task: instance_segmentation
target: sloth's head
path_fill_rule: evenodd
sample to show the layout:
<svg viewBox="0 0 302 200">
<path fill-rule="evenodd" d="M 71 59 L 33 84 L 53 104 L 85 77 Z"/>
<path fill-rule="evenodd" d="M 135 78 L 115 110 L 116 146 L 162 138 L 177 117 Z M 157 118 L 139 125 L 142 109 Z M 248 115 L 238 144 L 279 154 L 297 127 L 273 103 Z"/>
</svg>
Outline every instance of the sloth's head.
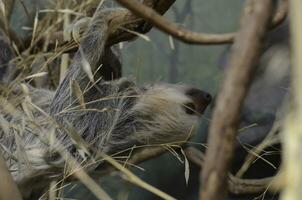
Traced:
<svg viewBox="0 0 302 200">
<path fill-rule="evenodd" d="M 211 101 L 211 97 L 208 93 L 184 84 L 169 84 L 163 83 L 150 85 L 142 88 L 137 86 L 133 80 L 127 78 L 123 78 L 113 81 L 108 81 L 101 82 L 98 86 L 99 90 L 94 90 L 86 94 L 95 95 L 100 94 L 89 101 L 93 102 L 86 107 L 90 110 L 86 112 L 67 113 L 56 116 L 60 123 L 64 124 L 64 121 L 69 121 L 84 139 L 89 143 L 98 149 L 107 153 L 113 153 L 130 147 L 136 144 L 156 144 L 179 143 L 184 142 L 189 139 L 197 125 L 198 121 Z M 102 112 L 95 112 L 96 109 Z M 100 102 L 95 100 L 100 98 Z M 70 146 L 73 143 L 69 142 Z"/>
<path fill-rule="evenodd" d="M 198 89 L 186 85 L 178 84 L 154 84 L 141 89 L 139 93 L 140 94 L 132 108 L 136 116 L 135 123 L 138 125 L 133 136 L 137 140 L 145 144 L 154 144 L 176 142 L 182 142 L 189 138 L 206 108 L 210 103 L 212 98 L 210 94 Z"/>
</svg>

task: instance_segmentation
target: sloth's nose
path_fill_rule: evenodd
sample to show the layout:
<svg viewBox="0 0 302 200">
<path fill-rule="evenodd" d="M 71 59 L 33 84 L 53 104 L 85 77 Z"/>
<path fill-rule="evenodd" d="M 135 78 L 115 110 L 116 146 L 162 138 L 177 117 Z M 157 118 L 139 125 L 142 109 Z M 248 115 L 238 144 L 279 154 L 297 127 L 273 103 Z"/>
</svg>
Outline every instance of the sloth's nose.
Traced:
<svg viewBox="0 0 302 200">
<path fill-rule="evenodd" d="M 194 88 L 190 88 L 185 94 L 191 98 L 194 105 L 194 109 L 197 113 L 202 114 L 210 103 L 211 103 L 212 99 L 212 96 L 208 93 L 204 91 Z"/>
</svg>

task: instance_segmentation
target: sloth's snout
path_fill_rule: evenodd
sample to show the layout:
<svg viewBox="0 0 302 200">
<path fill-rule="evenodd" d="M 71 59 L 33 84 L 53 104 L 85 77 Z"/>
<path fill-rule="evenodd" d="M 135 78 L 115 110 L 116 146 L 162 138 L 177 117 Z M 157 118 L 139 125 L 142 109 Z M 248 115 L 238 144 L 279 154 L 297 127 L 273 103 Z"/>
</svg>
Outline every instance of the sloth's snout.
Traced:
<svg viewBox="0 0 302 200">
<path fill-rule="evenodd" d="M 210 103 L 211 103 L 212 99 L 212 96 L 208 93 L 198 89 L 192 88 L 186 92 L 186 95 L 190 97 L 192 100 L 192 102 L 188 104 L 191 110 L 197 112 L 198 114 L 202 114 Z"/>
</svg>

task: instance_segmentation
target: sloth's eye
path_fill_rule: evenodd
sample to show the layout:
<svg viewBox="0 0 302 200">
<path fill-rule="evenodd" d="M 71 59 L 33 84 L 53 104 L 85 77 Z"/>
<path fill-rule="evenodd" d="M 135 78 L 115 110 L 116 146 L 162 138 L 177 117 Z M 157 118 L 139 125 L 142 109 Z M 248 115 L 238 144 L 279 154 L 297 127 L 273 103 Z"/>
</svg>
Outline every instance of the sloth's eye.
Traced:
<svg viewBox="0 0 302 200">
<path fill-rule="evenodd" d="M 184 103 L 184 108 L 186 113 L 190 115 L 192 115 L 196 112 L 195 109 L 195 105 L 192 103 L 186 103 L 185 105 Z"/>
</svg>

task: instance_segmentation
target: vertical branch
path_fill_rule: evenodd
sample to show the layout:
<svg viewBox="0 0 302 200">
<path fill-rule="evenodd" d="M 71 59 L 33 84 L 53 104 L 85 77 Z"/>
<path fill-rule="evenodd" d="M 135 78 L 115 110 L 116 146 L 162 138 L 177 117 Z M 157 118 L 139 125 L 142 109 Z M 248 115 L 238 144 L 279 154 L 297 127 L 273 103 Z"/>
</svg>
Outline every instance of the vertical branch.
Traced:
<svg viewBox="0 0 302 200">
<path fill-rule="evenodd" d="M 5 5 L 6 9 L 6 16 L 8 21 L 9 21 L 14 7 L 15 1 L 16 0 L 4 0 Z"/>
<path fill-rule="evenodd" d="M 1 179 L 0 184 L 0 199 L 3 200 L 22 200 L 21 194 L 20 193 L 17 187 L 12 178 L 10 173 L 7 168 L 6 163 L 1 154 L 0 156 L 0 175 Z"/>
<path fill-rule="evenodd" d="M 285 188 L 282 194 L 282 200 L 296 200 L 301 199 L 302 193 L 301 187 L 302 185 L 302 153 L 301 149 L 302 145 L 302 90 L 302 56 L 302 21 L 301 23 L 302 15 L 301 11 L 302 7 L 302 0 L 290 0 L 290 25 L 291 29 L 293 57 L 292 58 L 293 67 L 292 72 L 293 101 L 287 117 L 285 123 L 283 139 L 283 169 L 282 167 L 284 176 L 282 176 Z"/>
<path fill-rule="evenodd" d="M 9 21 L 11 14 L 13 10 L 15 0 L 0 0 L 0 29 L 2 29 L 9 38 L 11 43 L 13 41 L 19 47 L 17 48 L 22 48 L 23 46 L 23 42 L 15 32 L 10 28 Z M 5 10 L 2 10 L 3 9 Z"/>
<path fill-rule="evenodd" d="M 262 39 L 268 29 L 273 9 L 273 0 L 248 0 L 243 11 L 241 26 L 240 30 L 236 36 L 227 68 L 229 69 L 223 82 L 222 87 L 217 99 L 217 105 L 215 108 L 209 134 L 209 147 L 207 151 L 205 162 L 205 167 L 202 173 L 201 179 L 202 185 L 200 189 L 200 199 L 205 200 L 218 200 L 223 199 L 226 193 L 227 174 L 233 154 L 235 139 L 237 133 L 239 117 L 243 102 L 252 80 L 253 75 L 255 71 L 255 65 L 259 57 L 259 53 Z"/>
</svg>

